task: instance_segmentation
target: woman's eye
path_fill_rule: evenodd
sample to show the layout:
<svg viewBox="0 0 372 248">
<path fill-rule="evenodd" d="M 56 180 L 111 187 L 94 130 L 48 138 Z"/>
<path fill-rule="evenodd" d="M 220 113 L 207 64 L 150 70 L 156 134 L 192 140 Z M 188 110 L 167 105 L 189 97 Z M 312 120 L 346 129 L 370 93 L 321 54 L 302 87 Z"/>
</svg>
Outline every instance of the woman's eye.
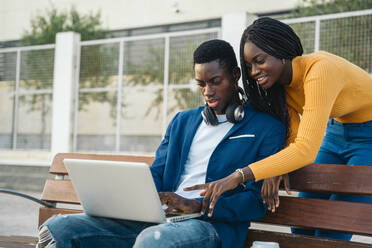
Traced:
<svg viewBox="0 0 372 248">
<path fill-rule="evenodd" d="M 260 56 L 256 58 L 256 63 L 259 64 L 264 64 L 267 56 Z"/>
</svg>

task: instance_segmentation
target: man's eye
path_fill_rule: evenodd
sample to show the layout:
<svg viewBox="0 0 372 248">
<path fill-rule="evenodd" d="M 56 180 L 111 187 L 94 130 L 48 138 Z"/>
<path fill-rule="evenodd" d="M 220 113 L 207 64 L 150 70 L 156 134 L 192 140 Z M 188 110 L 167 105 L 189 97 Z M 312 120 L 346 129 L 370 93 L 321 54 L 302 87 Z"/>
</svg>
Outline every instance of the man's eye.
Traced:
<svg viewBox="0 0 372 248">
<path fill-rule="evenodd" d="M 217 85 L 221 83 L 223 81 L 220 79 L 216 79 L 211 82 L 211 83 L 215 85 Z"/>
<path fill-rule="evenodd" d="M 203 82 L 197 82 L 197 85 L 200 87 L 205 87 L 205 83 Z"/>
</svg>

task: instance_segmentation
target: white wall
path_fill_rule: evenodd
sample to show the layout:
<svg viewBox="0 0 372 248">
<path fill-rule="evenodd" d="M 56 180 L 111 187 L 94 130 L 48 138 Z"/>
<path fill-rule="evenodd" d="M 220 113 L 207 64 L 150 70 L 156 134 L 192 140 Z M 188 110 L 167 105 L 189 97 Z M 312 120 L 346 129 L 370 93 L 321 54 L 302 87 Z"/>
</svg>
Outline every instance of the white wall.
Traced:
<svg viewBox="0 0 372 248">
<path fill-rule="evenodd" d="M 263 13 L 292 9 L 300 0 L 286 0 L 282 1 L 274 0 L 120 0 L 46 0 L 1 0 L 0 11 L 0 21 L 1 25 L 0 34 L 0 41 L 13 40 L 19 39 L 22 34 L 25 30 L 30 28 L 30 17 L 45 13 L 45 9 L 49 8 L 53 5 L 58 9 L 68 9 L 73 5 L 82 13 L 96 12 L 97 10 L 101 10 L 103 26 L 111 30 L 150 26 L 204 20 L 216 18 L 221 18 L 224 14 L 232 12 Z M 179 13 L 175 13 L 175 5 L 178 5 Z"/>
</svg>

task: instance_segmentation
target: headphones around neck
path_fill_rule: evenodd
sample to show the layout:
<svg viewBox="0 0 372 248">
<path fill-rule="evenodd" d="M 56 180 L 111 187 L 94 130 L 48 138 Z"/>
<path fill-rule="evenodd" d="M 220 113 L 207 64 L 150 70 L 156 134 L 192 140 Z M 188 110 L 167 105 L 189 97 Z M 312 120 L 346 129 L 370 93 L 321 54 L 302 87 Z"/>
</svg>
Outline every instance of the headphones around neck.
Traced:
<svg viewBox="0 0 372 248">
<path fill-rule="evenodd" d="M 242 97 L 241 99 L 241 103 L 239 104 L 235 102 L 229 104 L 226 109 L 226 119 L 231 123 L 237 123 L 243 120 L 244 116 L 244 109 L 243 104 L 244 104 L 246 100 L 246 95 L 245 97 L 244 90 L 240 87 L 238 87 L 238 91 Z M 207 125 L 218 126 L 216 125 L 220 124 L 215 113 L 211 107 L 210 108 L 206 102 L 205 108 L 202 112 L 202 116 L 204 121 Z"/>
</svg>

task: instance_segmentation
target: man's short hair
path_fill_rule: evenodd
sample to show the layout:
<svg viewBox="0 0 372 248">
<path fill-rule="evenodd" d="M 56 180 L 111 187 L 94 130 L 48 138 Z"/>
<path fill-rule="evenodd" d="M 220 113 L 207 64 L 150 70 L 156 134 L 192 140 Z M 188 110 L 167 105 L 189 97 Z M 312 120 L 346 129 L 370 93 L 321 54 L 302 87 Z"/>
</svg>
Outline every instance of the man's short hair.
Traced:
<svg viewBox="0 0 372 248">
<path fill-rule="evenodd" d="M 231 72 L 237 65 L 237 61 L 234 50 L 230 44 L 224 40 L 214 39 L 215 40 L 204 41 L 194 52 L 193 56 L 194 62 L 193 60 L 193 65 L 198 64 L 208 63 L 218 59 L 221 67 L 225 67 Z"/>
</svg>

